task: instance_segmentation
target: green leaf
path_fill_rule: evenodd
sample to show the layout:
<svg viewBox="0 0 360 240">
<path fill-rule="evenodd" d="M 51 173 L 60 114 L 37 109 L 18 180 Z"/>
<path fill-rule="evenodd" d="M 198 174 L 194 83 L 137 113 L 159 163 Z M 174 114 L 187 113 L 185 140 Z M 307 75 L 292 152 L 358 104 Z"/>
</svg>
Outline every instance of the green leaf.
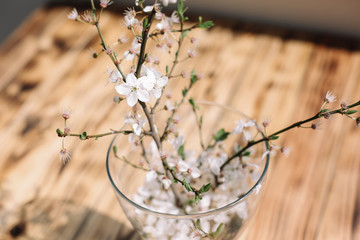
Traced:
<svg viewBox="0 0 360 240">
<path fill-rule="evenodd" d="M 193 192 L 193 190 L 190 184 L 184 179 L 182 182 L 184 185 L 184 186 L 188 192 Z"/>
<path fill-rule="evenodd" d="M 185 19 L 183 12 L 184 14 L 184 5 L 183 0 L 180 0 L 178 3 L 178 5 L 177 14 L 181 21 L 184 21 Z"/>
<path fill-rule="evenodd" d="M 187 95 L 188 91 L 187 87 L 186 89 L 185 87 L 182 91 L 183 98 L 184 97 Z"/>
<path fill-rule="evenodd" d="M 181 38 L 185 38 L 186 36 L 190 31 L 191 30 L 187 30 L 183 32 L 182 31 Z"/>
<path fill-rule="evenodd" d="M 194 70 L 192 70 L 191 77 L 190 79 L 192 84 L 193 84 L 198 80 L 197 75 L 196 75 Z"/>
<path fill-rule="evenodd" d="M 271 136 L 270 135 L 269 140 L 275 140 L 279 138 L 279 136 L 273 135 L 275 136 Z"/>
<path fill-rule="evenodd" d="M 185 160 L 184 145 L 186 144 L 182 144 L 178 149 L 178 155 L 184 160 Z"/>
<path fill-rule="evenodd" d="M 201 28 L 207 29 L 210 28 L 215 25 L 213 22 L 214 21 L 210 21 L 202 22 L 202 18 L 203 17 L 199 16 L 199 20 L 198 27 Z"/>
<path fill-rule="evenodd" d="M 80 134 L 80 139 L 82 140 L 86 140 L 87 139 L 86 136 L 87 138 L 87 133 L 86 132 L 82 132 L 84 133 Z"/>
<path fill-rule="evenodd" d="M 61 137 L 63 136 L 63 132 L 58 128 L 59 129 L 56 129 L 57 134 L 60 138 Z"/>
<path fill-rule="evenodd" d="M 215 232 L 211 233 L 213 234 L 212 237 L 216 238 L 220 236 L 223 231 L 225 226 L 224 223 L 220 223 Z"/>
<path fill-rule="evenodd" d="M 322 113 L 324 113 L 330 111 L 330 109 L 323 109 L 319 112 Z"/>
<path fill-rule="evenodd" d="M 197 219 L 196 222 L 195 226 L 196 224 L 196 228 L 201 229 L 201 224 L 200 219 Z"/>
<path fill-rule="evenodd" d="M 166 74 L 170 73 L 169 72 L 169 67 L 170 66 L 166 65 Z"/>
<path fill-rule="evenodd" d="M 189 102 L 192 106 L 194 111 L 199 109 L 199 108 L 195 103 L 194 99 L 192 97 L 191 99 L 190 97 Z"/>
<path fill-rule="evenodd" d="M 117 155 L 117 146 L 113 146 L 113 151 L 114 155 Z"/>
<path fill-rule="evenodd" d="M 349 115 L 359 112 L 356 110 L 349 110 L 344 114 Z"/>
<path fill-rule="evenodd" d="M 249 151 L 244 151 L 246 152 L 242 153 L 242 157 L 243 156 L 247 157 L 250 156 L 251 152 Z"/>
<path fill-rule="evenodd" d="M 209 183 L 207 184 L 202 186 L 200 190 L 199 189 L 199 193 L 202 193 L 200 194 L 208 192 L 210 190 L 211 184 Z"/>
<path fill-rule="evenodd" d="M 223 128 L 219 130 L 213 137 L 213 139 L 217 142 L 218 142 L 222 141 L 226 139 L 230 133 L 231 132 L 226 132 Z"/>
<path fill-rule="evenodd" d="M 198 202 L 202 199 L 200 195 L 195 195 L 195 203 L 196 205 L 200 203 Z"/>
</svg>

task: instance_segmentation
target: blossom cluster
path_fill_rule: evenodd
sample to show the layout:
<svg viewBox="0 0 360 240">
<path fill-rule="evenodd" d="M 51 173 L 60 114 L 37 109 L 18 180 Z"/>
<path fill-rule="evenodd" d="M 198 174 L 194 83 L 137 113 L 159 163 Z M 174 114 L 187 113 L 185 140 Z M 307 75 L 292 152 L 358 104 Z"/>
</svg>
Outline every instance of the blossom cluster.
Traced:
<svg viewBox="0 0 360 240">
<path fill-rule="evenodd" d="M 212 21 L 204 21 L 200 16 L 197 22 L 189 24 L 183 0 L 135 0 L 135 6 L 124 11 L 123 24 L 132 36 L 130 40 L 122 34 L 113 45 L 106 42 L 99 25 L 102 11 L 112 4 L 112 0 L 99 0 L 100 12 L 96 8 L 94 0 L 90 0 L 92 8 L 81 15 L 74 8 L 68 15 L 69 19 L 95 26 L 100 38 L 101 51 L 91 53 L 95 59 L 104 52 L 109 57 L 115 67 L 107 70 L 108 79 L 117 94 L 114 100 L 122 107 L 130 107 L 121 129 L 99 134 L 90 135 L 86 131 L 78 134 L 72 132 L 67 124 L 70 117 L 70 110 L 65 110 L 62 116 L 64 120 L 64 130 L 57 129 L 57 135 L 62 138 L 62 148 L 60 152 L 60 158 L 64 163 L 69 161 L 71 157 L 64 144 L 65 137 L 72 136 L 84 140 L 117 134 L 127 135 L 132 150 L 140 152 L 141 159 L 130 160 L 123 156 L 118 156 L 115 147 L 114 152 L 116 157 L 135 168 L 146 172 L 144 183 L 132 198 L 135 203 L 154 211 L 175 214 L 188 214 L 204 212 L 222 207 L 234 201 L 246 193 L 260 179 L 263 162 L 278 151 L 288 156 L 291 148 L 275 143 L 281 133 L 297 127 L 319 130 L 319 119 L 329 119 L 331 115 L 341 114 L 355 121 L 356 126 L 360 126 L 360 117 L 352 117 L 357 111 L 352 109 L 360 103 L 349 104 L 342 102 L 339 109 L 332 110 L 324 107 L 336 101 L 336 97 L 331 91 L 327 92 L 320 110 L 313 116 L 271 134 L 267 133 L 271 120 L 265 119 L 261 124 L 254 120 L 246 117 L 237 119 L 230 128 L 216 128 L 209 139 L 204 140 L 202 136 L 206 116 L 194 98 L 188 96 L 194 84 L 200 81 L 201 77 L 194 69 L 190 71 L 179 70 L 179 64 L 198 55 L 194 49 L 182 49 L 184 41 L 188 41 L 193 47 L 197 39 L 190 32 L 196 28 L 208 29 L 213 26 Z M 168 221 L 138 212 L 138 217 L 142 219 L 143 231 L 153 239 L 201 239 L 205 237 L 214 239 L 222 232 L 224 225 L 229 225 L 235 218 L 240 222 L 247 218 L 249 209 L 244 201 L 236 208 L 214 219 L 193 223 L 173 221 Z M 199 143 L 196 147 L 186 145 L 188 140 L 193 137 L 193 133 L 189 136 L 184 135 L 179 124 L 184 120 L 177 114 L 186 103 L 195 118 L 195 123 L 191 125 L 198 131 Z M 171 99 L 171 94 L 165 90 L 171 80 L 178 78 L 183 82 L 180 99 Z M 156 49 L 168 53 L 172 60 L 164 68 L 159 57 L 147 48 L 147 40 L 155 42 Z M 167 15 L 162 8 L 171 4 L 177 4 L 176 10 Z M 119 55 L 115 47 L 120 44 L 127 44 L 126 50 Z M 165 115 L 165 122 L 156 122 L 160 113 Z M 263 186 L 259 183 L 254 191 L 258 193 Z M 130 68 L 125 62 L 132 64 Z"/>
</svg>

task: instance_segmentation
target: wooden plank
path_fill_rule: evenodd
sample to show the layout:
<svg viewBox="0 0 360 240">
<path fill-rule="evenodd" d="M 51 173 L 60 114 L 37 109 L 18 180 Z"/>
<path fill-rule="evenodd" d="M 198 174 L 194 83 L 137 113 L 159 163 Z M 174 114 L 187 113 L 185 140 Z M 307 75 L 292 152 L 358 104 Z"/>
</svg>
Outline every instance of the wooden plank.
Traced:
<svg viewBox="0 0 360 240">
<path fill-rule="evenodd" d="M 66 166 L 59 165 L 58 156 L 60 141 L 56 138 L 55 129 L 62 126 L 61 110 L 69 104 L 73 112 L 70 121 L 71 128 L 76 132 L 86 131 L 95 133 L 107 131 L 109 127 L 118 128 L 119 119 L 123 119 L 125 108 L 110 101 L 116 95 L 112 85 L 106 85 L 106 69 L 111 63 L 104 54 L 95 60 L 90 58 L 87 48 L 99 48 L 95 29 L 66 20 L 66 15 L 70 8 L 54 7 L 47 9 L 39 9 L 0 50 L 0 108 L 4 114 L 0 115 L 0 192 L 0 239 L 12 239 L 10 230 L 18 229 L 21 239 L 138 239 L 132 228 L 118 205 L 106 175 L 104 165 L 106 150 L 111 138 L 98 141 L 80 142 L 76 139 L 66 139 L 66 145 L 73 154 L 73 160 Z M 360 61 L 359 44 L 353 41 L 329 42 L 326 38 L 292 33 L 287 31 L 223 21 L 210 31 L 197 31 L 199 38 L 197 49 L 199 57 L 179 65 L 174 74 L 179 74 L 184 69 L 195 69 L 204 76 L 189 94 L 196 98 L 220 102 L 242 110 L 247 114 L 260 120 L 269 117 L 272 121 L 269 132 L 313 114 L 318 110 L 326 91 L 332 90 L 342 99 L 350 101 L 358 100 L 360 89 Z M 360 160 L 356 151 L 359 135 L 352 120 L 334 118 L 323 123 L 321 130 L 315 131 L 297 129 L 283 137 L 278 144 L 289 146 L 293 149 L 289 158 L 280 155 L 273 158 L 263 201 L 257 215 L 244 236 L 239 239 L 356 239 L 360 237 L 359 211 L 360 207 Z M 129 33 L 121 23 L 122 17 L 118 13 L 104 12 L 102 25 L 106 39 L 111 42 L 117 41 L 119 31 Z M 185 83 L 181 78 L 175 78 L 169 85 L 174 89 L 182 89 Z M 121 45 L 116 48 L 119 54 L 127 49 L 129 45 Z M 171 90 L 175 98 L 180 96 L 180 91 Z M 185 44 L 184 49 L 195 48 L 190 44 Z M 164 69 L 166 63 L 162 62 L 159 67 Z"/>
</svg>

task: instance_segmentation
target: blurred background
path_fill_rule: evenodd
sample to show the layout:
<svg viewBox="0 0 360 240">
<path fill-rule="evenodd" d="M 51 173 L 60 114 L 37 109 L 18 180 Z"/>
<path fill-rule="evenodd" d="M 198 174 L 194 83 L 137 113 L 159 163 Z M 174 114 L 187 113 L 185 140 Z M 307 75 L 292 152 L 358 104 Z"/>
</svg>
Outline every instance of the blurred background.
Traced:
<svg viewBox="0 0 360 240">
<path fill-rule="evenodd" d="M 187 5 L 191 6 L 192 11 L 215 16 L 232 18 L 244 21 L 283 27 L 319 33 L 333 34 L 343 36 L 355 38 L 360 38 L 360 1 L 356 0 L 319 0 L 317 1 L 309 0 L 223 0 L 187 0 Z M 88 0 L 10 0 L 2 2 L 2 6 L 0 9 L 0 43 L 4 41 L 11 32 L 29 16 L 37 7 L 50 3 L 74 5 L 88 2 Z M 134 0 L 114 0 L 115 4 L 127 4 Z"/>
</svg>

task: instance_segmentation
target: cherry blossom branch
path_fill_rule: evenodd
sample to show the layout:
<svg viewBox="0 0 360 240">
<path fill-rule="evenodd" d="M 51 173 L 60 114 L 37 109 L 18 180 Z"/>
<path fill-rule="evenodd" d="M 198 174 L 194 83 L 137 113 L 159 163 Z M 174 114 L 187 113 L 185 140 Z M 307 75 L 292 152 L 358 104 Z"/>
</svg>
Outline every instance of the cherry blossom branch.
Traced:
<svg viewBox="0 0 360 240">
<path fill-rule="evenodd" d="M 334 110 L 330 111 L 326 109 L 319 111 L 318 113 L 313 116 L 309 118 L 295 123 L 291 125 L 262 138 L 256 141 L 252 141 L 248 142 L 246 146 L 232 155 L 232 156 L 228 158 L 226 162 L 221 165 L 220 169 L 223 170 L 225 166 L 231 162 L 231 161 L 237 157 L 242 156 L 243 153 L 248 149 L 253 146 L 262 142 L 267 141 L 276 140 L 278 137 L 278 135 L 297 127 L 297 128 L 302 127 L 303 124 L 310 122 L 323 117 L 328 119 L 330 115 L 339 114 L 347 116 L 356 112 L 357 111 L 351 111 L 350 109 L 360 105 L 360 101 L 359 101 L 350 105 L 345 109 L 341 107 L 341 108 Z"/>
<path fill-rule="evenodd" d="M 82 140 L 94 138 L 98 138 L 111 135 L 120 134 L 128 135 L 134 132 L 130 130 L 123 130 L 125 131 L 119 130 L 121 131 L 113 130 L 109 131 L 111 132 L 102 133 L 98 134 L 88 135 L 87 132 L 84 132 L 80 134 L 70 133 L 65 132 L 67 131 L 62 131 L 59 129 L 56 130 L 56 131 L 59 137 L 68 137 L 66 136 L 74 137 L 78 137 Z M 145 135 L 150 135 L 150 133 L 145 131 L 141 133 Z"/>
<path fill-rule="evenodd" d="M 170 78 L 175 68 L 178 63 L 178 60 L 180 49 L 181 48 L 184 36 L 183 35 L 184 30 L 183 29 L 183 22 L 180 18 L 180 29 L 177 31 L 181 33 L 177 42 L 178 43 L 178 47 L 176 51 L 174 60 L 170 71 L 168 72 L 167 73 L 167 77 Z M 160 98 L 158 99 L 157 99 L 154 105 L 151 110 L 151 113 L 155 113 L 154 112 L 160 102 L 161 98 Z"/>
<path fill-rule="evenodd" d="M 104 50 L 110 57 L 112 61 L 121 75 L 124 80 L 126 78 L 120 67 L 120 64 L 116 56 L 112 50 L 108 48 L 104 37 L 101 30 L 99 26 L 99 19 L 97 19 L 96 10 L 93 0 L 91 0 L 91 4 L 92 8 L 93 16 L 95 22 L 94 25 L 96 26 L 98 33 L 99 36 L 101 40 L 101 43 L 100 43 Z"/>
<path fill-rule="evenodd" d="M 168 118 L 163 132 L 160 138 L 160 142 L 164 141 L 166 138 L 168 134 L 168 129 L 169 131 L 170 124 L 174 117 L 174 116 L 179 108 L 184 102 L 186 98 L 188 91 L 190 90 L 194 83 L 191 80 L 188 88 L 185 88 L 185 92 L 183 89 L 183 96 L 179 103 L 177 105 L 175 109 L 173 109 L 172 113 L 169 118 Z"/>
</svg>

